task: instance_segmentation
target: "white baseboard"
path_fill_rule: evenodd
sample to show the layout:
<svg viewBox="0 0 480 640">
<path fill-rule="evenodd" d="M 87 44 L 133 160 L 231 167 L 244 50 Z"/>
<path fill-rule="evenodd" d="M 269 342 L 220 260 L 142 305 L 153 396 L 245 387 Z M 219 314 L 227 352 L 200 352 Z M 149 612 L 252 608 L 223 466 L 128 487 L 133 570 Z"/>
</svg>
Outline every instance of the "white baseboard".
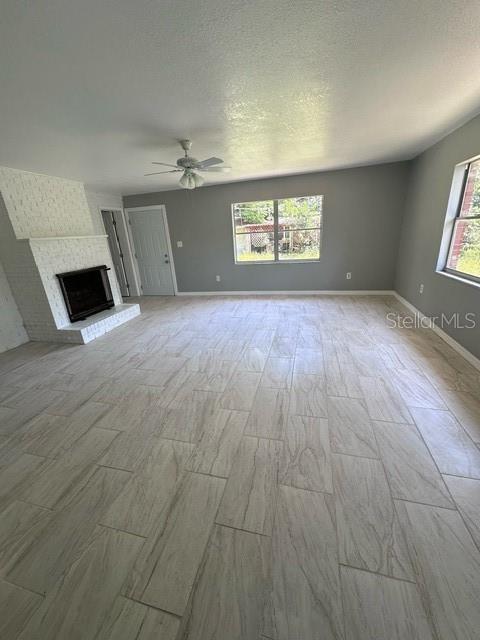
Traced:
<svg viewBox="0 0 480 640">
<path fill-rule="evenodd" d="M 212 291 L 190 292 L 177 292 L 176 295 L 181 296 L 251 296 L 274 295 L 309 295 L 320 296 L 324 295 L 333 296 L 337 295 L 356 296 L 390 296 L 394 295 L 394 291 L 390 290 L 303 290 L 299 291 L 287 290 L 274 290 L 268 291 Z"/>
<path fill-rule="evenodd" d="M 419 318 L 425 318 L 430 320 L 429 326 L 434 333 L 435 333 L 447 343 L 451 347 L 456 351 L 478 370 L 480 370 L 480 360 L 439 327 L 412 304 L 395 291 L 392 291 L 394 297 L 409 310 L 418 315 Z"/>
</svg>

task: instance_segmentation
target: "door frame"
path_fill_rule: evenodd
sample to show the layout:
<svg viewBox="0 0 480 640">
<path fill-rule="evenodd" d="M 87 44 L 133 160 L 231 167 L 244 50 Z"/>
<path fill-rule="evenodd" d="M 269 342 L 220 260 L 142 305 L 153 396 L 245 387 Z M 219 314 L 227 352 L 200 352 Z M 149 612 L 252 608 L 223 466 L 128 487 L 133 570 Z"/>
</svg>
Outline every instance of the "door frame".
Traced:
<svg viewBox="0 0 480 640">
<path fill-rule="evenodd" d="M 132 258 L 137 278 L 141 288 L 142 288 L 142 283 L 137 260 L 135 253 L 135 245 L 131 228 L 131 223 L 130 216 L 138 211 L 158 211 L 161 213 L 164 226 L 167 244 L 167 250 L 172 278 L 175 297 L 178 293 L 176 274 L 171 241 L 169 228 L 165 205 L 160 204 L 158 205 L 154 205 L 142 207 L 130 207 L 124 209 L 127 222 L 127 229 L 132 251 Z"/>
<path fill-rule="evenodd" d="M 117 213 L 121 214 L 120 210 L 112 209 L 108 209 L 100 208 L 100 214 L 105 227 L 105 216 L 109 215 L 112 223 L 113 231 L 113 238 L 106 227 L 105 228 L 108 237 L 109 247 L 112 253 L 110 241 L 116 245 L 123 273 L 123 277 L 127 291 L 125 296 L 122 291 L 122 297 L 130 297 L 132 294 L 132 290 L 127 273 L 127 269 L 125 261 L 125 254 L 121 246 L 118 228 L 118 224 L 114 215 Z M 114 257 L 112 254 L 112 261 L 115 265 Z M 117 273 L 117 281 L 119 278 Z M 121 286 L 120 280 L 119 283 L 120 288 Z"/>
</svg>

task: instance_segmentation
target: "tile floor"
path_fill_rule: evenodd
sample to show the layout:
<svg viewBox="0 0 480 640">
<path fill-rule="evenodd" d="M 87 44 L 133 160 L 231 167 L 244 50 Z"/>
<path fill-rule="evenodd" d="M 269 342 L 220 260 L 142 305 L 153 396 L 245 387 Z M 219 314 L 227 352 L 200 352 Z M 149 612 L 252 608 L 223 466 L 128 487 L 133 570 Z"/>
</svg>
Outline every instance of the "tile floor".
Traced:
<svg viewBox="0 0 480 640">
<path fill-rule="evenodd" d="M 141 298 L 142 315 L 87 346 L 65 346 L 31 343 L 0 355 L 0 638 L 8 640 L 339 640 L 472 640 L 480 638 L 480 373 L 431 331 L 388 328 L 386 313 L 406 314 L 393 298 L 333 296 Z"/>
</svg>

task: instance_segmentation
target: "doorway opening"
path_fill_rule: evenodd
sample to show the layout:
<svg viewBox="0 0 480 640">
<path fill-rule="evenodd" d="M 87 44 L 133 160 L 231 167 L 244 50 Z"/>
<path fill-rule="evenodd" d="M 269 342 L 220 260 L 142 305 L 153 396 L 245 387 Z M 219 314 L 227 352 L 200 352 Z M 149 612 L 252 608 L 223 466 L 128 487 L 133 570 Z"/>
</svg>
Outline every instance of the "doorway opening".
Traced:
<svg viewBox="0 0 480 640">
<path fill-rule="evenodd" d="M 109 210 L 102 210 L 101 213 L 104 225 L 108 238 L 111 255 L 122 297 L 130 297 L 132 294 L 125 262 L 125 250 L 121 245 L 127 241 L 126 237 L 122 238 L 118 228 L 117 216 L 121 215 L 121 211 Z"/>
</svg>

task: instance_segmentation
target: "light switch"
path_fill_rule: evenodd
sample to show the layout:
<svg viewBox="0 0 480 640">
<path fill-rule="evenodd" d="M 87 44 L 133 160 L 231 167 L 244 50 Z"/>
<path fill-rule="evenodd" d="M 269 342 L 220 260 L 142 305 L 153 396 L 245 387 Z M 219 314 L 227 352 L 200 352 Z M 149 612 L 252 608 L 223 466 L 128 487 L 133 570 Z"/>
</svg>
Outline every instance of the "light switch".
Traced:
<svg viewBox="0 0 480 640">
<path fill-rule="evenodd" d="M 178 248 L 182 248 L 183 246 L 183 241 L 179 240 L 176 244 Z"/>
</svg>

